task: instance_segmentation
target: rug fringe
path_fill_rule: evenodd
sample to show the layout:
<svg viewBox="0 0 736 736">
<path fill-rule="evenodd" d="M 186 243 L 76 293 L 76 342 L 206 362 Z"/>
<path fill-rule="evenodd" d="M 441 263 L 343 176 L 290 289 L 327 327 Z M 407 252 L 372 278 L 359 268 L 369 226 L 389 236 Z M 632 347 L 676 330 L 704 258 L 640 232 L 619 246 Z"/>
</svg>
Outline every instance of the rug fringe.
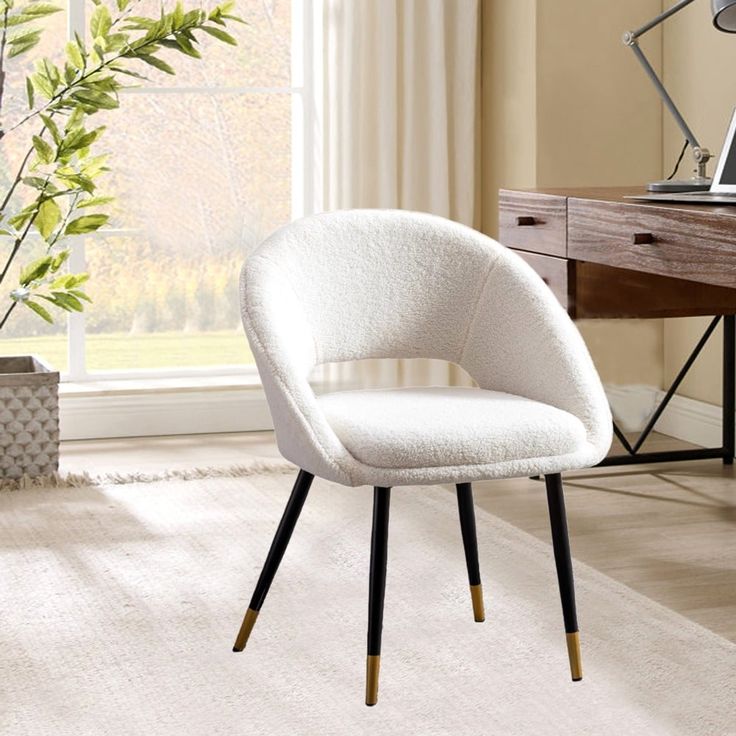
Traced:
<svg viewBox="0 0 736 736">
<path fill-rule="evenodd" d="M 246 464 L 240 464 L 223 467 L 198 467 L 176 470 L 169 470 L 157 473 L 109 473 L 97 475 L 86 473 L 56 473 L 49 475 L 34 477 L 24 476 L 18 479 L 0 479 L 0 491 L 14 491 L 27 489 L 85 487 L 99 485 L 119 485 L 137 483 L 149 483 L 172 480 L 197 480 L 228 477 L 236 478 L 260 474 L 268 474 L 291 473 L 296 471 L 296 466 L 283 459 L 257 458 Z"/>
</svg>

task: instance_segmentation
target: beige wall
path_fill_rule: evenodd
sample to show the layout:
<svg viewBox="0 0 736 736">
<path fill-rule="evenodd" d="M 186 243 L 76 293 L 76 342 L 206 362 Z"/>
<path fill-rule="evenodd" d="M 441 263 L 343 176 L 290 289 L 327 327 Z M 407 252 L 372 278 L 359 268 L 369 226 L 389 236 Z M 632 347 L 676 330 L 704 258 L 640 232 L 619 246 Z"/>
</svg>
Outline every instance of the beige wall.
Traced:
<svg viewBox="0 0 736 736">
<path fill-rule="evenodd" d="M 696 2 L 668 21 L 664 29 L 664 80 L 670 92 L 701 144 L 716 154 L 720 152 L 728 121 L 736 102 L 736 36 L 716 31 L 712 25 L 709 2 Z M 666 320 L 664 336 L 664 358 L 665 378 L 671 381 L 702 333 L 709 319 Z M 711 343 L 680 390 L 680 394 L 711 403 L 720 404 L 720 335 L 714 335 Z M 667 116 L 664 121 L 664 169 L 671 168 L 683 142 L 681 133 Z M 716 161 L 712 161 L 709 167 L 709 174 L 714 173 Z M 683 166 L 692 159 L 684 159 L 682 171 L 689 171 Z"/>
<path fill-rule="evenodd" d="M 482 0 L 481 81 L 481 148 L 482 152 L 481 195 L 482 230 L 493 237 L 497 236 L 497 192 L 501 187 L 530 188 L 536 186 L 537 130 L 536 96 L 537 80 L 536 47 L 536 0 Z"/>
<path fill-rule="evenodd" d="M 661 9 L 661 0 L 617 0 L 616 4 L 597 0 L 483 0 L 482 144 L 483 148 L 483 230 L 491 235 L 497 234 L 497 190 L 502 187 L 591 186 L 609 184 L 630 184 L 660 177 L 662 168 L 661 109 L 649 83 L 620 39 L 623 31 L 649 19 Z M 661 385 L 663 377 L 663 322 L 605 322 L 595 321 L 579 325 L 605 383 Z M 660 36 L 656 31 L 646 43 L 646 50 L 658 68 L 661 56 Z"/>
</svg>

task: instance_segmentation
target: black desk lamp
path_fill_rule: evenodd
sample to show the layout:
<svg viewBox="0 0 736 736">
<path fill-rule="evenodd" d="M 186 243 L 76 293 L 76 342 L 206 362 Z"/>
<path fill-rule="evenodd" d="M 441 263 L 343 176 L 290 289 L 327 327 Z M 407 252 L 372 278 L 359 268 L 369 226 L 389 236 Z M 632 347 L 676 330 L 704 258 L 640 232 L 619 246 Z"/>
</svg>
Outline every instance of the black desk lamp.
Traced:
<svg viewBox="0 0 736 736">
<path fill-rule="evenodd" d="M 660 96 L 679 126 L 692 150 L 697 169 L 697 175 L 687 180 L 667 180 L 647 183 L 648 191 L 672 192 L 710 189 L 711 179 L 706 176 L 706 165 L 711 156 L 710 151 L 706 148 L 701 147 L 697 139 L 689 127 L 637 42 L 640 37 L 695 1 L 693 0 L 681 0 L 673 6 L 637 30 L 626 32 L 623 37 L 624 44 L 630 47 L 654 84 Z M 721 31 L 729 33 L 736 33 L 736 0 L 711 0 L 714 27 Z"/>
</svg>

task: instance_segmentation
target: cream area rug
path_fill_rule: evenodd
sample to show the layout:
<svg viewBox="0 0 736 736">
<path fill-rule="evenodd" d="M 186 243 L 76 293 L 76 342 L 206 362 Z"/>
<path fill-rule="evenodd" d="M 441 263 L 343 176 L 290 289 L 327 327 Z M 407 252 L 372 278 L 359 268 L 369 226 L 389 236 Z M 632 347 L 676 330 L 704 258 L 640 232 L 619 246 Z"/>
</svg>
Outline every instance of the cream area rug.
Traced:
<svg viewBox="0 0 736 736">
<path fill-rule="evenodd" d="M 0 492 L 0 732 L 5 736 L 128 736 L 461 735 L 725 736 L 736 733 L 736 646 L 577 562 L 575 566 L 585 679 L 571 683 L 551 547 L 478 509 L 477 524 L 488 619 L 482 624 L 473 623 L 454 495 L 443 488 L 398 488 L 393 491 L 380 695 L 375 709 L 363 705 L 369 549 L 372 497 L 370 488 L 344 489 L 316 479 L 293 538 L 244 654 L 233 654 L 232 644 L 295 476 L 275 474 L 10 491 Z"/>
</svg>

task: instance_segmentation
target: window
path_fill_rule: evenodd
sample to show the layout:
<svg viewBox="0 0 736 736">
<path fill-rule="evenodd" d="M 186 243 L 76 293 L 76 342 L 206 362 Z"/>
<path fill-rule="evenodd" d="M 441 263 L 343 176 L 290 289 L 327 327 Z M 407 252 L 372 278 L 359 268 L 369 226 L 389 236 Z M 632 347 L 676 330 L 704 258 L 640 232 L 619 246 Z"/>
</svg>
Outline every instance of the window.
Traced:
<svg viewBox="0 0 736 736">
<path fill-rule="evenodd" d="M 276 227 L 313 209 L 313 156 L 304 154 L 314 148 L 312 4 L 303 0 L 240 0 L 236 10 L 249 24 L 228 29 L 239 38 L 238 48 L 204 41 L 203 60 L 194 60 L 174 52 L 171 61 L 177 72 L 175 78 L 147 67 L 148 83 L 121 93 L 121 109 L 95 115 L 95 122 L 110 124 L 98 148 L 111 152 L 111 172 L 101 183 L 101 192 L 117 196 L 109 228 L 76 239 L 71 260 L 72 270 L 90 270 L 89 292 L 94 301 L 83 315 L 59 316 L 57 325 L 48 326 L 26 313 L 10 320 L 0 342 L 1 354 L 36 353 L 76 381 L 103 378 L 223 374 L 255 370 L 240 324 L 237 283 L 243 257 Z M 85 29 L 86 0 L 69 0 L 66 13 L 51 16 L 40 53 L 51 55 L 62 49 L 66 35 Z M 13 76 L 8 92 L 22 105 L 24 69 Z M 139 10 L 155 15 L 158 2 L 141 0 Z M 11 159 L 15 154 L 7 147 L 0 154 Z"/>
</svg>

